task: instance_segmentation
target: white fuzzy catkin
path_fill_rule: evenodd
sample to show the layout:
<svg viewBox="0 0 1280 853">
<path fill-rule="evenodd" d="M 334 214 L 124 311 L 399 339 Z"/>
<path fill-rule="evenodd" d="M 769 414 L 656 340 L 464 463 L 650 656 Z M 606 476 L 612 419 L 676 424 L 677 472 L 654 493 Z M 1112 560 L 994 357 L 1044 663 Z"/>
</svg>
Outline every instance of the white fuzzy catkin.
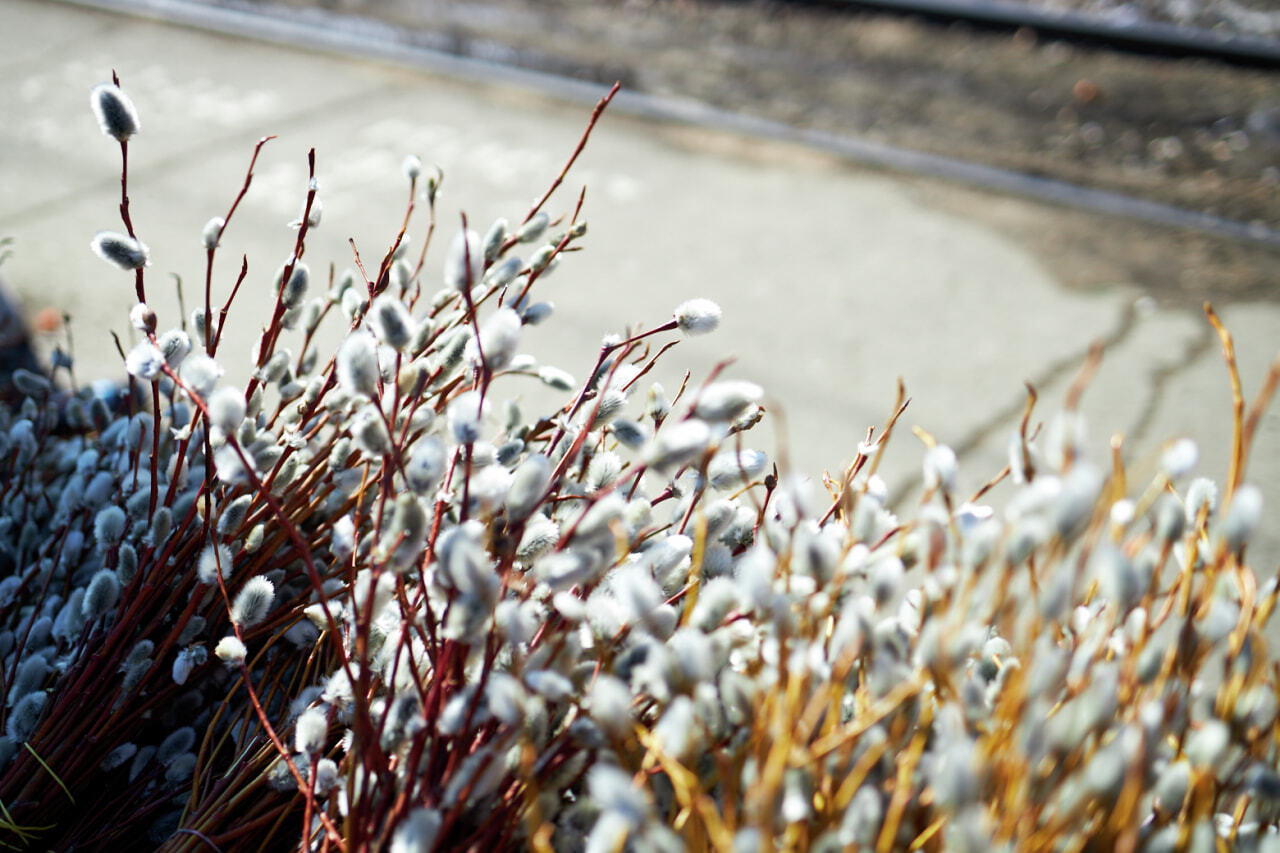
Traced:
<svg viewBox="0 0 1280 853">
<path fill-rule="evenodd" d="M 233 435 L 246 417 L 246 404 L 243 391 L 234 387 L 228 386 L 219 389 L 208 398 L 207 405 L 211 424 L 225 436 Z"/>
<path fill-rule="evenodd" d="M 369 398 L 375 398 L 378 394 L 379 367 L 375 341 L 368 333 L 358 331 L 350 334 L 339 349 L 336 359 L 337 374 L 340 387 L 349 392 Z"/>
<path fill-rule="evenodd" d="M 525 325 L 534 326 L 538 325 L 546 320 L 554 313 L 555 307 L 555 303 L 551 301 L 542 301 L 533 304 L 521 311 L 521 317 L 522 321 Z"/>
<path fill-rule="evenodd" d="M 213 359 L 203 353 L 197 353 L 183 360 L 179 374 L 181 379 L 197 394 L 205 398 L 211 393 L 224 372 L 222 367 Z"/>
<path fill-rule="evenodd" d="M 626 447 L 633 449 L 639 449 L 649 437 L 647 431 L 637 422 L 626 419 L 616 419 L 610 425 L 613 437 Z"/>
<path fill-rule="evenodd" d="M 511 255 L 492 266 L 486 274 L 484 280 L 485 284 L 491 287 L 500 288 L 510 285 L 518 276 L 524 265 L 522 260 L 518 257 Z"/>
<path fill-rule="evenodd" d="M 291 271 L 288 282 L 284 284 L 281 293 L 281 299 L 284 306 L 290 309 L 300 306 L 305 298 L 309 286 L 310 278 L 309 268 L 305 263 L 297 262 Z M 283 278 L 283 268 L 279 277 Z"/>
<path fill-rule="evenodd" d="M 420 495 L 425 495 L 432 491 L 440 481 L 444 473 L 447 462 L 444 446 L 436 436 L 428 436 L 419 440 L 414 447 L 405 466 L 405 476 L 410 489 Z"/>
<path fill-rule="evenodd" d="M 617 454 L 610 451 L 599 451 L 592 458 L 588 468 L 586 483 L 589 490 L 596 491 L 604 488 L 612 483 L 622 471 L 623 463 L 621 459 Z"/>
<path fill-rule="evenodd" d="M 1217 508 L 1218 493 L 1216 484 L 1208 478 L 1199 477 L 1192 480 L 1187 488 L 1185 502 L 1186 522 L 1190 525 L 1195 525 L 1202 512 L 1207 519 Z"/>
<path fill-rule="evenodd" d="M 216 529 L 219 537 L 228 538 L 234 535 L 242 525 L 246 516 L 251 503 L 253 499 L 253 495 L 243 495 L 226 504 L 219 516 Z"/>
<path fill-rule="evenodd" d="M 224 580 L 230 576 L 232 565 L 232 550 L 225 545 L 221 544 L 209 544 L 203 549 L 197 564 L 197 577 L 202 584 L 216 585 L 219 571 Z"/>
<path fill-rule="evenodd" d="M 205 225 L 202 231 L 202 243 L 206 250 L 214 250 L 219 244 L 222 233 L 226 223 L 223 217 L 217 216 L 210 219 Z"/>
<path fill-rule="evenodd" d="M 160 336 L 157 340 L 157 346 L 163 354 L 165 361 L 170 368 L 177 369 L 190 352 L 192 347 L 190 337 L 184 332 L 178 329 L 172 329 Z"/>
<path fill-rule="evenodd" d="M 367 456 L 380 456 L 391 452 L 393 445 L 380 411 L 374 404 L 366 404 L 355 414 L 350 428 L 353 444 Z"/>
<path fill-rule="evenodd" d="M 119 600 L 120 594 L 120 584 L 115 572 L 110 569 L 102 569 L 93 575 L 84 596 L 82 603 L 82 614 L 89 619 L 95 619 L 106 615 L 114 609 Z"/>
<path fill-rule="evenodd" d="M 146 302 L 137 302 L 130 310 L 129 316 L 131 325 L 137 330 L 149 335 L 156 330 L 158 320 L 155 312 Z"/>
<path fill-rule="evenodd" d="M 154 345 L 147 341 L 141 341 L 133 348 L 126 357 L 125 366 L 128 373 L 133 376 L 144 381 L 158 381 L 166 364 L 163 353 Z"/>
<path fill-rule="evenodd" d="M 1229 550 L 1238 551 L 1248 543 L 1256 531 L 1261 519 L 1263 499 L 1259 488 L 1251 484 L 1244 484 L 1236 490 L 1222 520 L 1220 529 L 1222 540 Z"/>
<path fill-rule="evenodd" d="M 307 226 L 311 228 L 318 227 L 322 219 L 323 203 L 321 199 L 312 197 L 308 209 L 308 202 L 305 198 L 300 206 L 298 216 L 289 222 L 288 226 L 295 229 L 300 229 L 303 224 L 303 219 L 305 215 Z M 315 192 L 318 188 L 318 183 L 312 178 L 309 187 L 310 191 Z"/>
<path fill-rule="evenodd" d="M 265 383 L 277 383 L 285 380 L 290 370 L 290 364 L 292 360 L 292 352 L 285 347 L 276 351 L 254 375 L 261 381 Z"/>
<path fill-rule="evenodd" d="M 750 405 L 758 402 L 763 395 L 763 389 L 755 383 L 738 380 L 713 382 L 701 390 L 693 411 L 695 416 L 709 421 L 724 421 L 733 419 Z"/>
<path fill-rule="evenodd" d="M 955 487 L 955 482 L 958 468 L 956 454 L 949 446 L 940 444 L 929 448 L 926 452 L 922 463 L 924 484 L 926 489 L 941 489 L 949 494 Z"/>
<path fill-rule="evenodd" d="M 243 642 L 234 636 L 229 635 L 222 638 L 215 647 L 214 652 L 218 658 L 229 664 L 239 664 L 244 662 L 247 654 L 247 650 Z"/>
<path fill-rule="evenodd" d="M 717 489 L 734 488 L 762 474 L 768 464 L 768 457 L 764 452 L 748 449 L 738 452 L 722 452 L 713 457 L 707 468 L 707 476 L 712 486 Z"/>
<path fill-rule="evenodd" d="M 597 676 L 587 695 L 586 707 L 591 717 L 605 729 L 616 737 L 622 738 L 628 735 L 633 724 L 631 709 L 633 697 L 629 688 L 624 682 L 613 676 L 602 674 Z"/>
<path fill-rule="evenodd" d="M 481 434 L 481 424 L 487 404 L 477 391 L 468 391 L 456 397 L 447 410 L 447 418 L 450 429 L 456 441 L 461 444 L 470 444 L 477 441 Z"/>
<path fill-rule="evenodd" d="M 18 368 L 12 372 L 10 378 L 16 388 L 25 395 L 37 400 L 44 400 L 52 390 L 52 386 L 48 379 L 41 375 L 22 368 Z"/>
<path fill-rule="evenodd" d="M 207 659 L 207 652 L 202 645 L 197 647 L 184 649 L 175 656 L 171 670 L 171 677 L 175 684 L 184 685 L 196 667 Z"/>
<path fill-rule="evenodd" d="M 550 217 L 544 212 L 539 212 L 521 225 L 516 235 L 519 242 L 526 243 L 532 242 L 540 238 L 550 223 Z"/>
<path fill-rule="evenodd" d="M 679 329 L 686 334 L 692 335 L 705 334 L 714 331 L 719 325 L 722 315 L 719 305 L 709 299 L 699 298 L 686 301 L 675 308 L 674 317 Z"/>
<path fill-rule="evenodd" d="M 162 764 L 167 765 L 184 753 L 188 752 L 195 744 L 196 738 L 196 731 L 190 726 L 182 726 L 170 733 L 159 745 L 155 754 L 155 760 Z"/>
<path fill-rule="evenodd" d="M 328 721 L 324 711 L 317 708 L 308 708 L 300 714 L 295 724 L 295 748 L 297 752 L 308 756 L 317 754 L 323 750 L 328 732 Z"/>
<path fill-rule="evenodd" d="M 101 258 L 123 270 L 132 271 L 146 267 L 150 264 L 149 250 L 146 245 L 137 240 L 126 235 L 110 231 L 99 231 L 91 241 L 91 248 Z"/>
<path fill-rule="evenodd" d="M 383 293 L 374 300 L 367 315 L 368 321 L 378 339 L 395 350 L 403 350 L 413 337 L 415 330 L 413 320 L 408 310 L 398 298 L 388 293 Z"/>
<path fill-rule="evenodd" d="M 532 273 L 539 274 L 551 266 L 556 256 L 556 246 L 552 244 L 546 244 L 537 250 L 529 260 L 529 267 Z"/>
<path fill-rule="evenodd" d="M 489 263 L 497 258 L 499 252 L 509 233 L 509 224 L 507 219 L 499 218 L 494 222 L 486 233 L 483 242 L 483 255 L 485 263 Z"/>
<path fill-rule="evenodd" d="M 133 546 L 127 542 L 119 544 L 117 564 L 117 571 L 122 583 L 129 583 L 136 574 L 138 566 L 137 552 Z"/>
<path fill-rule="evenodd" d="M 30 693 L 42 686 L 50 671 L 48 663 L 42 655 L 31 655 L 23 661 L 9 690 L 8 699 L 10 705 L 14 704 Z"/>
<path fill-rule="evenodd" d="M 536 357 L 528 353 L 522 353 L 515 356 L 509 365 L 509 369 L 513 371 L 524 372 L 533 371 L 537 369 L 538 365 Z"/>
<path fill-rule="evenodd" d="M 558 524 L 541 514 L 536 514 L 527 523 L 517 550 L 517 555 L 521 560 L 530 561 L 539 556 L 558 541 L 560 534 L 560 528 Z"/>
<path fill-rule="evenodd" d="M 599 400 L 594 409 L 594 415 L 591 421 L 591 428 L 603 426 L 611 422 L 623 412 L 628 402 L 626 394 L 619 389 L 610 387 L 601 394 Z"/>
<path fill-rule="evenodd" d="M 705 422 L 697 419 L 691 419 L 668 426 L 656 436 L 647 449 L 644 459 L 650 467 L 663 472 L 688 462 L 705 450 L 711 439 L 711 430 Z"/>
<path fill-rule="evenodd" d="M 665 753 L 679 760 L 688 759 L 698 742 L 698 727 L 693 702 L 688 697 L 681 695 L 672 700 L 652 731 L 654 738 Z"/>
<path fill-rule="evenodd" d="M 253 463 L 251 458 L 247 463 L 230 443 L 216 449 L 214 453 L 214 465 L 219 479 L 225 483 L 236 486 L 247 486 L 252 483 L 251 472 Z"/>
<path fill-rule="evenodd" d="M 411 492 L 404 492 L 397 496 L 389 524 L 383 534 L 383 542 L 388 550 L 395 547 L 389 556 L 396 568 L 403 571 L 412 567 L 421 553 L 424 541 L 426 537 L 430 520 L 419 499 Z"/>
<path fill-rule="evenodd" d="M 465 355 L 471 364 L 478 366 L 482 356 L 487 367 L 492 371 L 502 370 L 509 366 L 515 356 L 520 337 L 521 321 L 519 316 L 513 309 L 503 307 L 490 316 L 481 327 L 479 339 L 480 344 L 477 348 L 474 337 L 468 341 Z"/>
<path fill-rule="evenodd" d="M 538 378 L 546 385 L 554 389 L 562 391 L 570 391 L 577 385 L 573 376 L 566 371 L 554 366 L 544 365 L 537 369 Z"/>
<path fill-rule="evenodd" d="M 132 759 L 138 750 L 136 744 L 130 743 L 125 743 L 112 750 L 103 760 L 100 765 L 100 769 L 104 771 L 110 771 L 115 769 Z"/>
<path fill-rule="evenodd" d="M 90 95 L 90 105 L 103 133 L 123 142 L 140 131 L 140 122 L 136 108 L 131 100 L 117 85 L 103 82 L 92 89 Z"/>
<path fill-rule="evenodd" d="M 231 609 L 231 621 L 239 627 L 250 627 L 259 623 L 268 615 L 274 600 L 275 587 L 265 576 L 256 576 L 249 579 L 233 601 Z"/>
<path fill-rule="evenodd" d="M 513 521 L 519 521 L 528 517 L 538 505 L 549 484 L 552 471 L 550 460 L 544 455 L 531 455 L 516 469 L 506 496 L 507 517 Z"/>
<path fill-rule="evenodd" d="M 147 536 L 147 543 L 158 546 L 166 540 L 172 528 L 172 510 L 166 506 L 159 506 L 153 515 Z"/>
<path fill-rule="evenodd" d="M 474 230 L 458 231 L 453 239 L 446 255 L 444 267 L 444 282 L 447 287 L 459 292 L 467 291 L 479 282 L 483 264 L 483 252 L 479 235 Z"/>
<path fill-rule="evenodd" d="M 1166 475 L 1171 479 L 1178 479 L 1190 473 L 1197 464 L 1199 457 L 1198 447 L 1192 439 L 1182 438 L 1173 442 L 1162 454 L 1160 464 Z"/>
<path fill-rule="evenodd" d="M 663 419 L 668 415 L 671 409 L 671 403 L 667 398 L 662 384 L 655 382 L 650 387 L 646 395 L 646 414 L 656 421 Z"/>
<path fill-rule="evenodd" d="M 353 319 L 362 316 L 368 305 L 368 299 L 363 293 L 352 287 L 342 292 L 340 299 L 341 309 L 348 319 Z"/>
<path fill-rule="evenodd" d="M 112 504 L 99 511 L 95 518 L 94 525 L 94 538 L 100 548 L 106 548 L 119 542 L 125 531 L 127 520 L 124 510 Z"/>
<path fill-rule="evenodd" d="M 6 727 L 6 733 L 14 742 L 19 743 L 28 741 L 34 733 L 38 724 L 47 696 L 46 692 L 40 691 L 27 694 L 18 702 L 9 715 Z"/>
<path fill-rule="evenodd" d="M 436 840 L 442 826 L 442 816 L 437 810 L 421 807 L 411 812 L 395 830 L 392 836 L 389 853 L 427 853 L 435 848 Z"/>
<path fill-rule="evenodd" d="M 332 759 L 324 758 L 316 762 L 315 783 L 315 792 L 317 796 L 325 796 L 339 785 L 341 778 L 337 764 Z"/>
</svg>

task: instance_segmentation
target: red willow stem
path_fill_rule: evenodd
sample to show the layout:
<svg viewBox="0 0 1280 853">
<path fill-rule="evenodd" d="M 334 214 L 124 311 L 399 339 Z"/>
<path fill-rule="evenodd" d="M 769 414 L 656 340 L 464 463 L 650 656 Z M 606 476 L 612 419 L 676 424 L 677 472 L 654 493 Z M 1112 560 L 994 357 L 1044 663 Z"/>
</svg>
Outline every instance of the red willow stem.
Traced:
<svg viewBox="0 0 1280 853">
<path fill-rule="evenodd" d="M 309 788 L 305 777 L 301 774 L 292 758 L 288 749 L 275 731 L 252 686 L 248 664 L 241 660 L 240 669 L 245 688 L 260 724 L 290 771 L 299 789 L 309 801 L 308 810 L 312 809 L 313 794 Z M 318 810 L 316 814 L 326 829 L 327 833 L 341 851 L 346 851 L 347 847 L 338 829 L 323 810 Z M 233 625 L 238 636 L 239 627 Z"/>
<path fill-rule="evenodd" d="M 159 482 L 158 478 L 159 452 L 162 413 L 158 382 L 151 382 L 153 418 L 152 443 L 150 465 L 149 504 L 148 521 L 153 520 L 156 511 L 159 495 Z"/>
<path fill-rule="evenodd" d="M 298 263 L 300 263 L 305 250 L 305 240 L 310 224 L 310 213 L 316 196 L 315 171 L 316 150 L 312 147 L 308 153 L 308 164 L 309 170 L 308 189 L 292 256 L 281 271 L 281 282 L 277 292 L 272 318 L 263 336 L 255 368 L 260 368 L 271 358 L 281 330 L 281 320 L 285 312 L 283 297 L 289 281 Z M 249 399 L 260 383 L 257 369 L 248 382 L 244 399 Z"/>
<path fill-rule="evenodd" d="M 539 270 L 535 271 L 531 269 L 519 294 L 510 304 L 518 307 L 530 291 L 534 283 L 550 266 L 552 261 L 568 246 L 572 239 L 570 234 L 566 233 L 557 244 L 548 258 L 546 265 Z"/>
<path fill-rule="evenodd" d="M 621 88 L 620 81 L 614 83 L 607 94 L 599 100 L 593 109 L 585 129 L 581 135 L 573 151 L 562 169 L 545 192 L 532 206 L 522 222 L 527 222 L 534 217 L 564 180 L 568 172 L 585 147 L 592 132 L 607 107 Z"/>
<path fill-rule="evenodd" d="M 266 143 L 276 138 L 273 134 L 260 138 L 254 148 L 242 186 L 224 217 L 218 236 L 218 242 L 207 250 L 204 310 L 204 339 L 207 354 L 213 355 L 211 296 L 212 280 L 215 254 L 236 210 L 250 188 L 257 159 L 261 150 Z M 220 322 L 220 326 L 225 319 L 226 309 L 224 309 Z M 239 279 L 243 280 L 244 270 Z M 240 285 L 238 279 L 235 290 Z M 247 258 L 244 263 L 247 267 Z"/>
<path fill-rule="evenodd" d="M 653 329 L 634 335 L 616 343 L 607 343 L 602 346 L 596 362 L 583 386 L 566 415 L 566 420 L 572 419 L 584 402 L 591 388 L 592 382 L 608 357 L 613 352 L 624 347 L 628 350 L 615 361 L 614 370 L 629 353 L 631 346 L 637 342 L 653 335 L 678 328 L 678 322 L 673 319 Z M 562 424 L 553 437 L 546 450 L 547 456 L 551 453 L 566 433 Z M 612 370 L 610 376 L 614 375 Z"/>
<path fill-rule="evenodd" d="M 231 292 L 223 306 L 220 310 L 218 327 L 214 332 L 214 340 L 209 352 L 211 356 L 215 354 L 221 339 L 229 309 L 247 275 L 248 269 L 246 255 L 242 255 L 242 265 Z"/>
<path fill-rule="evenodd" d="M 436 194 L 433 192 L 427 195 L 428 209 L 428 223 L 423 242 L 418 258 L 412 273 L 412 278 L 417 279 L 425 263 L 425 258 L 436 228 Z M 436 183 L 436 192 L 443 178 L 442 174 Z"/>
<path fill-rule="evenodd" d="M 328 628 L 335 637 L 340 635 L 339 625 L 328 605 L 321 575 L 315 563 L 311 549 L 276 497 L 269 492 L 255 472 L 251 463 L 234 437 L 228 437 L 228 444 L 237 455 L 253 489 L 259 494 L 270 509 L 271 514 L 279 521 L 286 535 L 296 549 L 305 569 L 306 574 L 315 591 Z M 166 365 L 163 371 L 184 391 L 208 421 L 209 415 L 205 400 L 182 381 L 178 374 Z M 341 654 L 341 665 L 353 686 L 358 680 L 351 677 L 350 662 L 346 654 Z M 222 576 L 218 573 L 219 583 Z"/>
<path fill-rule="evenodd" d="M 467 314 L 472 326 L 479 365 L 477 369 L 479 376 L 476 384 L 479 391 L 479 402 L 477 406 L 477 417 L 483 410 L 485 399 L 492 377 L 492 373 L 484 354 L 476 306 L 472 297 L 472 290 L 474 286 L 471 260 L 470 241 L 467 236 L 467 218 L 464 211 L 461 216 L 465 286 L 462 294 L 465 302 Z M 459 512 L 460 520 L 465 523 L 469 516 L 470 482 L 473 464 L 473 442 L 467 441 L 465 447 L 464 476 L 462 502 Z"/>
<path fill-rule="evenodd" d="M 388 277 L 390 268 L 394 263 L 394 257 L 404 238 L 415 209 L 415 197 L 416 179 L 411 179 L 410 183 L 407 208 L 400 228 L 395 239 L 381 262 L 376 285 L 381 285 L 382 281 Z"/>
<path fill-rule="evenodd" d="M 136 235 L 130 214 L 130 205 L 127 191 L 128 173 L 128 147 L 127 137 L 119 140 L 122 161 L 121 174 L 121 198 L 119 209 L 123 223 L 130 238 L 136 239 Z M 135 272 L 135 289 L 138 302 L 145 303 L 144 273 L 142 267 L 136 267 Z M 112 74 L 113 85 L 120 88 L 120 80 L 118 75 L 113 69 Z"/>
</svg>

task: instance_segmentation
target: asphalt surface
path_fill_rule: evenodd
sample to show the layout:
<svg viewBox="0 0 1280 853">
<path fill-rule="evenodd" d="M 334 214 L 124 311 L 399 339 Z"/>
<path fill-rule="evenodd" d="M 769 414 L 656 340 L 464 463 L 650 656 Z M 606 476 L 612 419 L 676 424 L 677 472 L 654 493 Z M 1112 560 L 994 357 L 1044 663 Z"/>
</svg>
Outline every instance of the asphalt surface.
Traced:
<svg viewBox="0 0 1280 853">
<path fill-rule="evenodd" d="M 1042 419 L 1054 412 L 1092 340 L 1107 340 L 1106 360 L 1083 400 L 1094 461 L 1107 464 L 1107 440 L 1122 431 L 1133 478 L 1150 472 L 1164 439 L 1189 434 L 1201 445 L 1199 472 L 1222 481 L 1231 431 L 1230 391 L 1220 352 L 1203 315 L 1142 300 L 1138 286 L 1122 280 L 1086 292 L 1062 287 L 1060 270 L 966 211 L 982 211 L 1054 228 L 1056 208 L 935 182 L 881 175 L 807 149 L 699 127 L 607 114 L 550 209 L 564 213 L 586 185 L 587 249 L 566 259 L 540 286 L 557 315 L 528 334 L 524 349 L 581 377 L 590 367 L 602 335 L 638 323 L 655 326 L 685 299 L 702 295 L 723 305 L 726 320 L 716 335 L 685 341 L 665 358 L 669 386 L 688 368 L 696 381 L 723 356 L 737 356 L 729 374 L 761 382 L 784 415 L 792 467 L 811 474 L 842 468 L 869 427 L 884 422 L 900 375 L 912 399 L 903 426 L 918 425 L 961 451 L 963 485 L 975 488 L 1004 464 L 1004 445 L 1031 381 L 1040 393 Z M 119 148 L 101 135 L 87 105 L 88 90 L 116 70 L 142 113 L 142 133 L 130 144 L 130 188 L 134 225 L 153 253 L 147 288 L 163 329 L 180 321 L 170 274 L 181 275 L 190 309 L 203 271 L 202 225 L 226 209 L 239 187 L 255 141 L 270 133 L 251 191 L 227 232 L 215 279 L 215 301 L 225 298 L 244 253 L 251 270 L 228 324 L 227 367 L 247 374 L 248 353 L 268 307 L 272 275 L 294 245 L 293 220 L 306 190 L 306 150 L 314 145 L 325 218 L 306 246 L 313 271 L 351 265 L 350 237 L 366 259 L 380 257 L 399 225 L 406 197 L 400 162 L 412 152 L 446 173 L 439 210 L 442 236 L 451 237 L 462 210 L 482 229 L 499 215 L 517 220 L 554 177 L 584 128 L 588 110 L 512 84 L 464 80 L 32 0 L 0 2 L 0 64 L 9 80 L 0 97 L 0 235 L 15 238 L 1 273 L 29 312 L 51 307 L 71 313 L 79 378 L 117 377 L 123 372 L 110 332 L 128 341 L 132 280 L 92 255 L 87 242 L 101 228 L 119 228 Z M 1246 396 L 1252 397 L 1277 349 L 1280 305 L 1268 302 L 1226 304 L 1221 312 L 1235 339 Z M 1261 420 L 1248 477 L 1265 490 L 1267 522 L 1253 553 L 1264 576 L 1280 557 L 1280 409 Z M 921 446 L 905 428 L 893 440 L 884 470 L 895 485 L 917 477 Z M 1134 252 L 1159 252 L 1182 237 L 1170 228 Z M 439 286 L 440 246 L 428 256 L 424 288 Z M 508 392 L 535 399 L 535 390 L 513 384 Z"/>
</svg>

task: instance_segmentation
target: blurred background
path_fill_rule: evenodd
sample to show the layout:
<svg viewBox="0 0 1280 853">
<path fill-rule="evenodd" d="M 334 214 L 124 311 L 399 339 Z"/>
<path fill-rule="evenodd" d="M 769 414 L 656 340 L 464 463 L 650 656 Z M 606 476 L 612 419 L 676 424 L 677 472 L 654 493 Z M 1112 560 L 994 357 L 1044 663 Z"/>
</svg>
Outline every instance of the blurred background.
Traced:
<svg viewBox="0 0 1280 853">
<path fill-rule="evenodd" d="M 276 3 L 207 1 L 207 6 L 243 9 L 274 17 L 296 16 L 370 34 L 385 24 L 389 38 L 439 51 L 608 85 L 616 80 L 628 91 L 691 100 L 733 113 L 1084 184 L 1274 228 L 1280 218 L 1280 92 L 1274 72 L 1280 65 L 1280 4 L 1273 0 L 1143 0 L 1139 3 L 1084 0 L 882 0 L 878 2 L 724 2 L 720 0 L 482 0 L 478 3 L 417 0 L 287 0 Z M 1266 286 L 1240 269 L 1239 288 Z"/>
<path fill-rule="evenodd" d="M 248 354 L 305 190 L 306 150 L 315 145 L 325 218 L 306 248 L 316 277 L 353 265 L 353 249 L 380 258 L 405 212 L 401 158 L 412 153 L 444 169 L 440 233 L 450 237 L 463 210 L 480 230 L 500 215 L 518 221 L 575 147 L 592 104 L 616 80 L 624 87 L 549 209 L 566 213 L 586 186 L 587 250 L 566 260 L 545 285 L 558 315 L 527 335 L 529 350 L 581 377 L 606 332 L 660 323 L 681 300 L 704 295 L 726 308 L 721 334 L 687 342 L 667 357 L 671 387 L 688 367 L 695 382 L 725 354 L 738 357 L 729 374 L 762 382 L 786 430 L 770 438 L 802 472 L 839 471 L 892 407 L 899 377 L 913 399 L 884 470 L 904 501 L 917 474 L 921 445 L 905 428 L 917 424 L 960 451 L 965 486 L 975 488 L 1004 465 L 1004 445 L 1032 382 L 1048 418 L 1094 340 L 1108 345 L 1102 368 L 1084 400 L 1095 460 L 1105 463 L 1109 439 L 1120 432 L 1136 477 L 1151 471 L 1166 438 L 1194 434 L 1201 442 L 1200 473 L 1223 479 L 1230 431 L 1230 394 L 1218 344 L 1201 311 L 1210 300 L 1235 333 L 1246 397 L 1254 395 L 1280 342 L 1280 4 L 1274 0 L 1153 0 L 1133 3 L 894 0 L 861 3 L 662 0 L 428 2 L 424 0 L 207 0 L 2 0 L 0 38 L 12 84 L 0 93 L 0 235 L 13 238 L 0 271 L 25 316 L 43 318 L 37 346 L 66 345 L 58 317 L 69 313 L 81 378 L 120 375 L 111 330 L 127 342 L 132 286 L 84 248 L 95 230 L 117 227 L 119 151 L 98 133 L 84 101 L 89 88 L 116 70 L 142 113 L 143 131 L 130 147 L 134 221 L 154 254 L 148 289 L 165 328 L 183 316 L 171 281 L 183 279 L 188 313 L 204 275 L 199 229 L 236 195 L 255 140 L 273 133 L 215 272 L 215 299 L 228 293 L 243 253 L 251 271 L 229 322 L 229 351 Z M 1261 422 L 1250 472 L 1267 494 L 1269 525 L 1257 553 L 1280 560 L 1280 414 L 1273 408 Z M 429 256 L 423 288 L 439 287 L 439 256 Z"/>
</svg>

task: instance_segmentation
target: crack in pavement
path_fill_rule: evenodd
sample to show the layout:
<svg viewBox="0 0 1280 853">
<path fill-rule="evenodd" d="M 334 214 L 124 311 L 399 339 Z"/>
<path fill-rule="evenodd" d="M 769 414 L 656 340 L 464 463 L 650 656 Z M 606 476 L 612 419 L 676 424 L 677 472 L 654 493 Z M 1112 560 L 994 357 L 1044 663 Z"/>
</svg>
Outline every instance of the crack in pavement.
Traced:
<svg viewBox="0 0 1280 853">
<path fill-rule="evenodd" d="M 1084 363 L 1090 349 L 1096 343 L 1101 343 L 1105 352 L 1128 339 L 1138 324 L 1138 312 L 1133 301 L 1128 301 L 1122 307 L 1117 325 L 1103 337 L 1093 339 L 1083 350 L 1079 350 L 1050 363 L 1033 378 L 1026 381 L 1037 391 L 1068 375 Z M 958 460 L 962 463 L 998 430 L 1006 427 L 1020 416 L 1025 407 L 1026 397 L 1024 392 L 1004 406 L 997 409 L 959 441 L 950 445 Z M 896 506 L 919 487 L 919 477 L 904 477 L 890 489 L 887 505 Z"/>
<path fill-rule="evenodd" d="M 1181 357 L 1175 361 L 1158 366 L 1149 372 L 1146 387 L 1149 391 L 1146 402 L 1126 434 L 1133 441 L 1140 442 L 1147 437 L 1155 418 L 1158 408 L 1163 401 L 1167 387 L 1171 380 L 1196 365 L 1201 357 L 1213 349 L 1218 340 L 1217 336 L 1207 324 L 1202 324 L 1201 330 L 1197 337 L 1186 344 Z"/>
</svg>

